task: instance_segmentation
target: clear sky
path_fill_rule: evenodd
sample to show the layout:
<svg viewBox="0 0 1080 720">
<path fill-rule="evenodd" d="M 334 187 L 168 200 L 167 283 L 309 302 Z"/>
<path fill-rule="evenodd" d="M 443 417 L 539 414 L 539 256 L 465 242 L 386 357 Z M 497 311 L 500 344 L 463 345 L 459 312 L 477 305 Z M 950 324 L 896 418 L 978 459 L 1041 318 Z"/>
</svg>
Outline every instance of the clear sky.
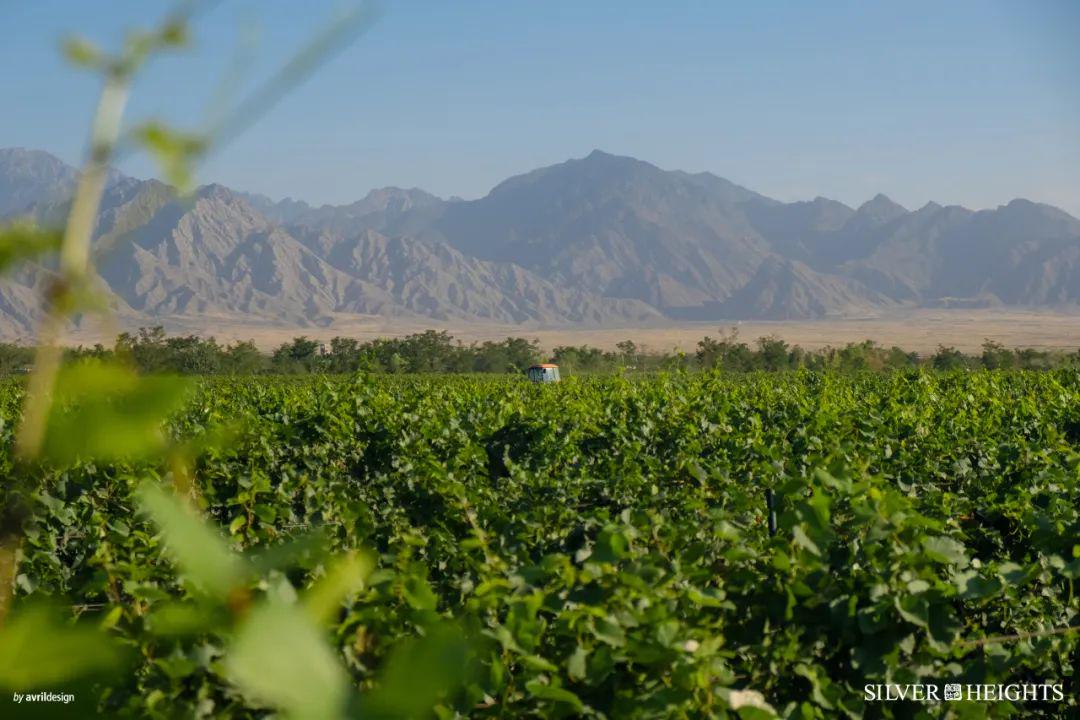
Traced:
<svg viewBox="0 0 1080 720">
<path fill-rule="evenodd" d="M 260 122 L 208 162 L 198 178 L 279 197 L 338 203 L 355 200 L 377 185 L 418 186 L 444 196 L 479 197 L 507 176 L 586 154 L 594 148 L 645 159 L 667 169 L 707 170 L 784 201 L 823 195 L 856 205 L 881 191 L 911 208 L 932 200 L 978 208 L 995 206 L 1019 196 L 1080 211 L 1080 0 L 948 0 L 769 2 L 545 0 L 383 0 L 379 22 Z M 58 38 L 71 31 L 108 45 L 116 43 L 125 28 L 148 24 L 169 6 L 150 0 L 0 0 L 0 145 L 44 148 L 71 162 L 79 160 L 97 87 L 94 77 L 68 67 L 59 59 Z M 250 36 L 258 37 L 245 77 L 251 86 L 298 49 L 329 19 L 341 3 L 288 0 L 225 0 L 196 23 L 194 49 L 156 63 L 136 86 L 131 118 L 158 116 L 196 127 Z M 140 176 L 152 175 L 152 167 L 136 159 L 123 169 Z"/>
</svg>

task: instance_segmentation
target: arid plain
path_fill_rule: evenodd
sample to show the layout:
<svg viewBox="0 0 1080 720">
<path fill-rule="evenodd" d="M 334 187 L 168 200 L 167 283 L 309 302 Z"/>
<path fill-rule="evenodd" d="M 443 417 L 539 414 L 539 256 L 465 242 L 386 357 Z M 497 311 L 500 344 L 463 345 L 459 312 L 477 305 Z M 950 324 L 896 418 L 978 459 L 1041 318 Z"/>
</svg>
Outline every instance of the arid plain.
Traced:
<svg viewBox="0 0 1080 720">
<path fill-rule="evenodd" d="M 1080 347 L 1080 313 L 1062 313 L 1046 311 L 917 310 L 908 313 L 868 317 L 791 321 L 745 321 L 679 322 L 630 327 L 555 326 L 465 323 L 442 324 L 423 318 L 350 317 L 323 327 L 254 323 L 227 317 L 204 317 L 197 319 L 171 318 L 163 323 L 169 333 L 213 336 L 219 341 L 253 340 L 261 349 L 270 349 L 299 335 L 326 341 L 338 335 L 368 340 L 380 337 L 398 337 L 431 329 L 444 330 L 465 343 L 506 338 L 510 336 L 537 339 L 545 351 L 561 345 L 589 345 L 612 350 L 618 342 L 630 339 L 645 351 L 693 351 L 701 338 L 737 331 L 741 341 L 750 342 L 765 336 L 774 336 L 809 350 L 870 340 L 887 347 L 893 345 L 921 353 L 932 353 L 940 344 L 969 352 L 977 351 L 987 339 L 1015 348 L 1074 350 Z M 90 320 L 69 337 L 73 344 L 109 343 L 117 329 L 134 329 L 128 322 L 107 329 Z"/>
</svg>

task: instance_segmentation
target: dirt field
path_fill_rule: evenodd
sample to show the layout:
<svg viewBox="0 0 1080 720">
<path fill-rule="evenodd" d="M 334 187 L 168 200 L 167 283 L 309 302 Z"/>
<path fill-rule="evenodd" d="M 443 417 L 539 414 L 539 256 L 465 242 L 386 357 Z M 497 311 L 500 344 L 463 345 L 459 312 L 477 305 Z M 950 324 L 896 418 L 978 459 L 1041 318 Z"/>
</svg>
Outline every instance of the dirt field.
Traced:
<svg viewBox="0 0 1080 720">
<path fill-rule="evenodd" d="M 347 317 L 327 327 L 282 327 L 269 324 L 238 323 L 230 318 L 177 319 L 164 323 L 170 333 L 211 335 L 223 342 L 253 339 L 260 348 L 270 349 L 300 334 L 326 341 L 337 335 L 367 340 L 379 337 L 402 336 L 432 328 L 447 331 L 465 343 L 516 336 L 539 339 L 542 348 L 586 344 L 612 350 L 617 342 L 629 339 L 650 351 L 693 350 L 700 338 L 736 328 L 741 339 L 750 343 L 761 336 L 774 335 L 810 350 L 871 339 L 885 346 L 895 345 L 923 353 L 932 352 L 940 345 L 953 346 L 968 352 L 977 350 L 987 338 L 1011 347 L 1074 350 L 1080 347 L 1080 314 L 1027 311 L 922 310 L 896 316 L 787 322 L 748 321 L 721 323 L 674 323 L 662 326 L 613 328 L 545 327 L 521 325 L 441 324 L 435 321 Z M 107 335 L 92 329 L 75 332 L 74 343 L 104 342 Z"/>
</svg>

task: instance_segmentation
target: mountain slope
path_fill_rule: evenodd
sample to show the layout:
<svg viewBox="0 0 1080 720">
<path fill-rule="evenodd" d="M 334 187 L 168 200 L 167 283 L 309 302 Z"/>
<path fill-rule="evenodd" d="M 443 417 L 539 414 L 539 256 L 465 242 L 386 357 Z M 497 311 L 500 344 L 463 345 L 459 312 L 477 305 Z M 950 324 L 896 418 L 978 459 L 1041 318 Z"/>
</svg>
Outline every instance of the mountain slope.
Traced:
<svg viewBox="0 0 1080 720">
<path fill-rule="evenodd" d="M 513 262 L 557 283 L 595 291 L 608 296 L 643 300 L 661 309 L 698 304 L 727 296 L 746 281 L 768 251 L 767 243 L 738 210 L 740 203 L 764 197 L 714 176 L 667 172 L 641 161 L 595 151 L 588 156 L 506 180 L 480 200 L 448 205 L 427 231 L 430 236 L 444 240 L 464 253 L 484 259 Z"/>
<path fill-rule="evenodd" d="M 339 272 L 284 230 L 257 213 L 241 196 L 219 185 L 200 188 L 190 202 L 174 200 L 162 206 L 147 223 L 129 236 L 101 263 L 100 274 L 112 290 L 134 311 L 151 316 L 179 314 L 245 314 L 297 324 L 327 323 L 346 297 L 366 297 L 373 308 L 393 305 L 383 293 Z"/>
<path fill-rule="evenodd" d="M 406 310 L 437 319 L 477 319 L 504 322 L 577 322 L 600 323 L 611 321 L 635 322 L 661 318 L 660 313 L 645 303 L 601 297 L 592 293 L 560 287 L 512 263 L 485 261 L 468 257 L 445 243 L 401 236 L 390 239 L 371 229 L 345 239 L 327 231 L 298 235 L 306 244 L 337 269 L 380 288 Z M 353 303 L 347 303 L 345 309 L 356 312 L 369 312 Z"/>
<path fill-rule="evenodd" d="M 888 297 L 867 288 L 859 282 L 844 277 L 819 273 L 800 261 L 772 256 L 763 262 L 751 280 L 717 308 L 716 317 L 742 319 L 752 318 L 774 320 L 792 320 L 865 313 L 868 308 L 886 308 L 897 304 Z"/>
<path fill-rule="evenodd" d="M 760 234 L 768 240 L 774 252 L 806 262 L 814 263 L 817 256 L 834 244 L 833 238 L 855 218 L 856 212 L 844 204 L 818 196 L 814 201 L 782 204 L 757 200 L 746 203 L 743 208 L 749 221 Z"/>
<path fill-rule="evenodd" d="M 932 203 L 910 212 L 881 194 L 855 209 L 827 198 L 784 204 L 710 174 L 662 170 L 646 162 L 595 151 L 590 155 L 509 178 L 477 201 L 443 200 L 418 189 L 382 188 L 349 205 L 315 207 L 294 199 L 278 202 L 215 185 L 201 187 L 191 198 L 177 199 L 168 185 L 113 174 L 102 202 L 93 243 L 101 278 L 119 314 L 134 321 L 179 316 L 251 317 L 293 325 L 324 324 L 349 314 L 403 315 L 460 321 L 619 324 L 660 321 L 663 317 L 699 319 L 793 319 L 878 313 L 900 307 L 997 305 L 1080 308 L 1080 221 L 1053 207 L 1021 200 L 983 212 Z M 44 152 L 3 149 L 0 153 L 0 208 L 47 225 L 63 222 L 77 172 Z M 0 281 L 0 334 L 32 326 L 49 260 Z"/>
<path fill-rule="evenodd" d="M 934 305 L 949 304 L 964 298 L 977 303 L 1034 306 L 1080 304 L 1080 278 L 1075 277 L 1076 258 L 1080 250 L 1080 221 L 1055 208 L 1018 199 L 1005 207 L 975 212 L 957 207 L 943 207 L 933 203 L 889 222 L 870 234 L 867 255 L 839 264 L 837 271 L 880 290 L 893 298 Z"/>
<path fill-rule="evenodd" d="M 0 216 L 23 211 L 38 203 L 62 199 L 71 193 L 77 179 L 77 171 L 48 153 L 20 148 L 0 149 Z"/>
<path fill-rule="evenodd" d="M 62 203 L 68 201 L 78 181 L 78 171 L 47 152 L 22 148 L 0 148 L 0 217 L 23 214 L 44 203 Z M 123 174 L 111 169 L 106 173 L 106 187 L 110 186 L 124 179 Z"/>
<path fill-rule="evenodd" d="M 324 324 L 343 313 L 420 315 L 434 318 L 510 322 L 634 322 L 661 317 L 658 312 L 645 304 L 600 297 L 592 293 L 557 286 L 517 266 L 468 258 L 449 247 L 406 238 L 388 239 L 371 230 L 349 237 L 347 223 L 327 222 L 324 230 L 296 226 L 290 231 L 255 210 L 245 196 L 220 186 L 203 186 L 190 200 L 176 200 L 169 188 L 155 181 L 124 180 L 110 187 L 103 198 L 95 242 L 99 274 L 125 316 L 153 318 L 197 315 L 248 316 L 294 324 Z M 0 285 L 0 313 L 10 321 L 0 326 L 0 332 L 25 331 L 33 324 L 40 291 L 37 273 L 24 272 Z M 44 224 L 54 223 L 67 213 L 67 201 L 48 201 L 35 206 L 33 215 Z M 368 215 L 402 211 L 393 191 L 368 196 Z"/>
</svg>

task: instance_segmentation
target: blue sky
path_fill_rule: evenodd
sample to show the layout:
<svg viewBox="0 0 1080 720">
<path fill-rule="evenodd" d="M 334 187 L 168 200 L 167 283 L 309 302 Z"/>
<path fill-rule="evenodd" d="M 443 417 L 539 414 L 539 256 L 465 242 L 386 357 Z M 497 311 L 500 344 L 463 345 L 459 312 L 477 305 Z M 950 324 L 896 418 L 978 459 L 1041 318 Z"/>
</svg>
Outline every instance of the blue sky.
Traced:
<svg viewBox="0 0 1080 720">
<path fill-rule="evenodd" d="M 290 196 L 314 202 L 348 202 L 381 185 L 419 186 L 444 196 L 479 197 L 507 176 L 602 149 L 689 171 L 707 170 L 782 200 L 810 199 L 819 194 L 857 205 L 881 191 L 912 208 L 933 200 L 979 208 L 996 206 L 1018 196 L 1056 204 L 1080 216 L 1080 35 L 1080 3 L 1075 0 L 905 2 L 635 2 L 383 0 L 379 22 L 261 121 L 205 164 L 198 178 L 279 197 Z M 63 33 L 75 33 L 114 46 L 126 28 L 148 25 L 169 7 L 153 0 L 0 0 L 0 146 L 41 147 L 71 162 L 80 159 L 97 88 L 94 77 L 65 66 L 56 49 Z M 248 37 L 258 37 L 244 76 L 249 87 L 287 59 L 329 20 L 341 3 L 285 0 L 226 0 L 197 21 L 193 49 L 156 62 L 136 85 L 129 118 L 160 117 L 197 128 Z M 151 175 L 153 168 L 137 158 L 123 168 L 137 176 Z"/>
</svg>

